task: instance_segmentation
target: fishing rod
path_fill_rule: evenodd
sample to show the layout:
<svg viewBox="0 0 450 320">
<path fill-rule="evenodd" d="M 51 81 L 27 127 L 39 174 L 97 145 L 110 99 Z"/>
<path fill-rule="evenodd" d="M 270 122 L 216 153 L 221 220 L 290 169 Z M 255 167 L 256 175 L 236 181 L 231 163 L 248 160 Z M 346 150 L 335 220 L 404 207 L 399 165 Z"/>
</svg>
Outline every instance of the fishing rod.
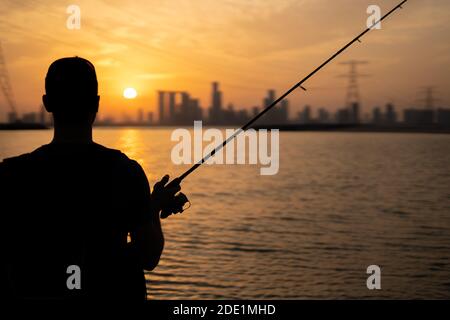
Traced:
<svg viewBox="0 0 450 320">
<path fill-rule="evenodd" d="M 189 175 L 199 167 L 211 157 L 213 156 L 224 147 L 238 135 L 247 129 L 256 121 L 274 107 L 291 93 L 298 88 L 300 88 L 305 91 L 308 90 L 303 85 L 304 83 L 324 67 L 356 42 L 361 42 L 360 38 L 361 38 L 373 28 L 384 20 L 397 10 L 402 8 L 402 6 L 409 0 L 404 0 L 396 6 L 366 29 L 326 60 L 319 66 L 283 94 L 240 128 L 234 132 L 234 134 L 229 137 L 214 149 L 181 175 L 173 180 L 168 185 L 168 187 L 178 185 Z M 186 195 L 182 194 L 179 201 L 187 200 Z M 160 217 L 166 217 L 165 213 Z"/>
</svg>

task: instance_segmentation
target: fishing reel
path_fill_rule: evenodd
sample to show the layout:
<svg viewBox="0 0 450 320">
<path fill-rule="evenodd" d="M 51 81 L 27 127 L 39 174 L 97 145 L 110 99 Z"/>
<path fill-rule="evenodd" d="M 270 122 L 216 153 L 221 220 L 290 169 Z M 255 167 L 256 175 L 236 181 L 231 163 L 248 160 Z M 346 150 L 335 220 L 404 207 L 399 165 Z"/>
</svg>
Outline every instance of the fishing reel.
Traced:
<svg viewBox="0 0 450 320">
<path fill-rule="evenodd" d="M 181 213 L 186 210 L 191 206 L 191 204 L 186 195 L 181 192 L 174 196 L 174 197 L 170 204 L 166 207 L 162 209 L 161 215 L 161 219 L 164 219 L 173 214 L 176 214 Z"/>
</svg>

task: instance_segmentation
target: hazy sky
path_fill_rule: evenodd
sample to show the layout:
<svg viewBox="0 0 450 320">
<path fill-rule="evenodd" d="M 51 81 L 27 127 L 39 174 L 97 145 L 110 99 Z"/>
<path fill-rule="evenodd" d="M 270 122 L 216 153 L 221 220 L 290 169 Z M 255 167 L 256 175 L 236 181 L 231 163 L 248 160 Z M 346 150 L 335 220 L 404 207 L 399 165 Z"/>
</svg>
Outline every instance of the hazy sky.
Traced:
<svg viewBox="0 0 450 320">
<path fill-rule="evenodd" d="M 0 37 L 18 107 L 21 112 L 38 110 L 44 88 L 44 77 L 50 63 L 60 57 L 77 55 L 92 60 L 97 70 L 101 100 L 101 114 L 119 116 L 125 113 L 134 117 L 138 108 L 148 111 L 156 111 L 156 89 L 188 90 L 192 96 L 200 98 L 202 107 L 210 106 L 210 82 L 218 80 L 221 84 L 226 104 L 232 102 L 236 108 L 247 108 L 260 104 L 267 88 L 275 88 L 278 94 L 287 89 L 366 27 L 367 5 L 376 4 L 385 12 L 397 4 L 399 0 L 168 0 L 110 0 L 58 1 L 40 0 L 34 1 L 0 0 Z M 371 76 L 361 79 L 361 94 L 365 111 L 391 100 L 401 107 L 417 104 L 421 86 L 435 85 L 441 104 L 450 105 L 450 26 L 450 0 L 409 0 L 404 9 L 397 12 L 378 30 L 374 31 L 307 83 L 308 92 L 297 92 L 291 96 L 291 117 L 307 103 L 314 107 L 327 106 L 331 111 L 345 103 L 346 79 L 337 77 L 348 69 L 337 63 L 353 59 L 369 60 L 371 64 L 361 67 L 360 71 Z M 67 8 L 71 3 L 81 7 L 81 30 L 66 29 Z M 139 95 L 137 100 L 125 100 L 122 96 L 123 89 L 129 86 L 135 87 Z M 0 94 L 0 111 L 2 120 L 7 110 L 4 97 Z"/>
</svg>

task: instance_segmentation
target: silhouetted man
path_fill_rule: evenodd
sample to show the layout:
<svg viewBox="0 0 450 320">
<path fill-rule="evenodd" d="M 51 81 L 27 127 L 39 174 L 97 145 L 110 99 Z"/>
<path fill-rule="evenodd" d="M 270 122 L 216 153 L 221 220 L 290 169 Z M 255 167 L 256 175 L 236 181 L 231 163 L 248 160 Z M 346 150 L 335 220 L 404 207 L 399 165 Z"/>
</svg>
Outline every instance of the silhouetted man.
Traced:
<svg viewBox="0 0 450 320">
<path fill-rule="evenodd" d="M 156 184 L 152 195 L 146 177 L 140 165 L 119 151 L 107 148 L 92 142 L 92 127 L 99 105 L 98 86 L 94 66 L 84 58 L 61 58 L 50 65 L 45 81 L 46 94 L 42 97 L 45 107 L 54 116 L 54 137 L 52 142 L 30 153 L 4 160 L 0 165 L 1 225 L 1 269 L 0 290 L 5 297 L 22 298 L 83 298 L 144 299 L 146 295 L 144 270 L 151 270 L 158 264 L 164 242 L 159 217 L 161 210 L 167 210 L 180 186 L 167 187 L 168 175 Z"/>
</svg>

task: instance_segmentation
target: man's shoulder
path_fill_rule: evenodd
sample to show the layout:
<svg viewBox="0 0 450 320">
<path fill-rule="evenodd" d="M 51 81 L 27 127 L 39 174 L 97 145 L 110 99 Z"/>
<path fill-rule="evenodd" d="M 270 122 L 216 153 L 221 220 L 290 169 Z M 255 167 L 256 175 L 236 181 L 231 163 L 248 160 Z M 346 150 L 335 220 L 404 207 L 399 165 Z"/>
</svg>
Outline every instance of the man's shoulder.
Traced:
<svg viewBox="0 0 450 320">
<path fill-rule="evenodd" d="M 31 153 L 26 153 L 21 155 L 7 158 L 3 159 L 0 163 L 0 180 L 11 181 L 7 179 L 10 178 L 17 177 L 17 174 L 23 172 L 23 168 L 29 167 L 29 161 Z"/>
<path fill-rule="evenodd" d="M 0 163 L 0 168 L 4 168 L 14 165 L 27 162 L 29 160 L 31 153 L 24 153 L 24 154 L 17 156 L 7 158 L 3 159 Z"/>
<path fill-rule="evenodd" d="M 105 157 L 111 157 L 109 158 L 125 161 L 132 161 L 128 156 L 121 151 L 120 150 L 111 148 L 110 148 L 96 143 L 92 145 L 92 151 L 96 153 Z"/>
<path fill-rule="evenodd" d="M 104 164 L 104 165 L 113 164 L 126 167 L 140 167 L 136 161 L 131 159 L 125 154 L 122 151 L 104 146 L 96 143 L 90 145 L 73 147 L 69 146 L 63 146 L 51 144 L 44 145 L 31 152 L 16 156 L 3 159 L 0 163 L 0 168 L 4 170 L 15 167 L 28 166 L 32 163 L 46 162 L 47 160 L 64 155 L 74 155 L 78 156 L 83 154 L 87 157 Z"/>
<path fill-rule="evenodd" d="M 97 151 L 99 155 L 116 161 L 122 164 L 134 167 L 140 167 L 140 166 L 137 161 L 134 160 L 129 158 L 126 154 L 121 151 L 117 149 L 110 148 L 99 144 L 95 144 L 96 151 Z"/>
<path fill-rule="evenodd" d="M 98 150 L 97 151 L 105 157 L 105 162 L 109 162 L 109 163 L 113 168 L 117 178 L 126 181 L 145 181 L 147 184 L 147 178 L 143 169 L 141 165 L 135 160 L 131 159 L 125 154 L 121 151 L 116 149 L 112 149 L 101 145 L 97 145 Z M 97 158 L 102 159 L 102 155 Z"/>
</svg>

